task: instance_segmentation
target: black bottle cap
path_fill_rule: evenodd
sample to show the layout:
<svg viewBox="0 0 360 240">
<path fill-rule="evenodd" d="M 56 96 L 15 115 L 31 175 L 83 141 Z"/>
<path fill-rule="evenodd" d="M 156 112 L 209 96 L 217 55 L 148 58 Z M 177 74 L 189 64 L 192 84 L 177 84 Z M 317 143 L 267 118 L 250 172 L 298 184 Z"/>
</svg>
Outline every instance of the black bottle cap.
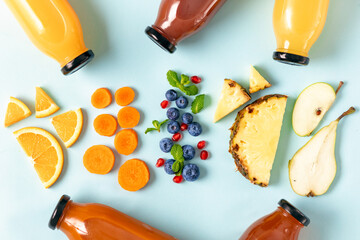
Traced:
<svg viewBox="0 0 360 240">
<path fill-rule="evenodd" d="M 307 57 L 306 57 L 299 55 L 289 53 L 281 52 L 276 51 L 276 52 L 273 53 L 273 59 L 280 62 L 292 65 L 301 66 L 305 66 L 309 64 L 310 59 Z"/>
<path fill-rule="evenodd" d="M 66 206 L 70 199 L 71 198 L 67 195 L 63 195 L 60 199 L 57 205 L 54 210 L 50 219 L 48 225 L 50 229 L 55 230 L 57 226 L 58 222 L 60 219 Z"/>
<path fill-rule="evenodd" d="M 73 73 L 79 70 L 91 61 L 94 57 L 95 56 L 92 50 L 88 50 L 77 57 L 65 65 L 61 70 L 64 75 L 68 75 Z"/>
<path fill-rule="evenodd" d="M 148 26 L 145 30 L 145 32 L 149 37 L 152 40 L 159 46 L 170 53 L 174 53 L 176 49 L 176 46 L 173 44 L 165 37 L 160 33 L 153 28 Z"/>
<path fill-rule="evenodd" d="M 302 224 L 305 226 L 308 226 L 310 222 L 310 219 L 299 210 L 296 208 L 291 204 L 287 201 L 283 199 L 281 199 L 278 203 L 280 207 L 281 207 L 289 213 L 297 220 Z"/>
</svg>

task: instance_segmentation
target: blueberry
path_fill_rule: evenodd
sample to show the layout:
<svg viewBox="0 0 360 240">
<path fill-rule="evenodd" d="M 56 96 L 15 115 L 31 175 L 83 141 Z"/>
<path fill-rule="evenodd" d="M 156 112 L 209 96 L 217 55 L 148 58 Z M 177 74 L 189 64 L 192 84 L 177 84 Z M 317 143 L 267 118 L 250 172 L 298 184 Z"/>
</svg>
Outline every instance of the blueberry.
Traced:
<svg viewBox="0 0 360 240">
<path fill-rule="evenodd" d="M 188 125 L 188 131 L 190 135 L 195 136 L 195 137 L 200 135 L 202 132 L 202 128 L 200 124 L 196 122 L 194 122 Z"/>
<path fill-rule="evenodd" d="M 170 120 L 168 123 L 167 128 L 168 132 L 172 134 L 174 134 L 180 131 L 180 124 L 176 121 Z"/>
<path fill-rule="evenodd" d="M 167 111 L 167 115 L 168 119 L 173 120 L 177 120 L 179 118 L 180 114 L 178 109 L 176 108 L 172 108 L 174 107 L 170 108 Z"/>
<path fill-rule="evenodd" d="M 160 148 L 163 152 L 167 153 L 170 152 L 173 145 L 173 143 L 171 139 L 169 138 L 163 138 L 160 142 Z"/>
<path fill-rule="evenodd" d="M 176 104 L 178 108 L 183 109 L 187 107 L 188 103 L 188 101 L 186 97 L 182 96 L 180 97 L 176 100 Z"/>
<path fill-rule="evenodd" d="M 199 178 L 200 174 L 200 171 L 197 165 L 195 164 L 186 164 L 183 169 L 182 176 L 183 174 L 183 178 L 187 181 L 195 181 Z"/>
<path fill-rule="evenodd" d="M 172 89 L 171 89 L 167 91 L 165 95 L 166 99 L 170 101 L 176 101 L 174 100 L 178 99 L 178 95 L 176 91 Z"/>
<path fill-rule="evenodd" d="M 184 113 L 182 116 L 182 122 L 186 124 L 188 124 L 192 123 L 193 119 L 193 116 L 189 113 Z"/>
<path fill-rule="evenodd" d="M 166 173 L 171 175 L 176 173 L 173 171 L 172 170 L 172 165 L 173 165 L 175 161 L 174 159 L 170 159 L 166 161 L 164 167 L 164 169 Z"/>
<path fill-rule="evenodd" d="M 193 159 L 195 155 L 195 151 L 194 147 L 193 147 L 189 145 L 184 145 L 182 148 L 183 152 L 183 156 L 185 160 L 189 160 Z"/>
</svg>

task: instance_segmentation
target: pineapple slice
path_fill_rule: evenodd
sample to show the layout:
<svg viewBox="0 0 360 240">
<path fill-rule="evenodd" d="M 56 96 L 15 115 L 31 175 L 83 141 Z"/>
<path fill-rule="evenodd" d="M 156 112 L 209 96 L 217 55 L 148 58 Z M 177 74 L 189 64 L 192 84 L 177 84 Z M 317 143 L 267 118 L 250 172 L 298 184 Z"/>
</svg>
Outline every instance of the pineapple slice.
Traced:
<svg viewBox="0 0 360 240">
<path fill-rule="evenodd" d="M 254 93 L 256 92 L 272 86 L 262 75 L 261 77 L 260 73 L 252 66 L 251 65 L 250 74 L 250 86 L 249 91 L 250 93 Z"/>
<path fill-rule="evenodd" d="M 280 135 L 282 123 L 287 101 L 287 96 L 283 95 L 268 95 L 257 100 L 240 111 L 239 112 L 233 125 L 231 128 L 230 144 L 229 151 L 232 155 L 239 172 L 253 183 L 264 187 L 268 185 L 270 178 L 270 173 L 274 160 Z"/>
<path fill-rule="evenodd" d="M 217 108 L 215 113 L 213 122 L 217 122 L 218 121 L 239 107 L 250 100 L 251 98 L 243 87 L 236 82 L 230 79 L 225 79 L 224 82 L 221 92 L 220 98 L 218 102 Z"/>
</svg>

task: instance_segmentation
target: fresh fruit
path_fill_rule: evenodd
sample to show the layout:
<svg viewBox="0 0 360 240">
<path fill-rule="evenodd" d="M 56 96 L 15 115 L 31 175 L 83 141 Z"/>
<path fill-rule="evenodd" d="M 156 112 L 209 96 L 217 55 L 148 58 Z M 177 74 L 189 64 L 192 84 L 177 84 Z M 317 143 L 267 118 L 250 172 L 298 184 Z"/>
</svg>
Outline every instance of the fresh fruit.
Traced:
<svg viewBox="0 0 360 240">
<path fill-rule="evenodd" d="M 250 74 L 250 84 L 249 91 L 250 93 L 254 93 L 256 92 L 272 86 L 263 76 L 261 76 L 259 72 L 252 66 L 251 65 Z"/>
<path fill-rule="evenodd" d="M 198 150 L 199 149 L 203 149 L 205 147 L 206 143 L 205 141 L 199 141 L 197 145 Z"/>
<path fill-rule="evenodd" d="M 86 150 L 86 151 L 83 157 L 83 164 L 86 169 L 91 173 L 104 175 L 110 172 L 113 167 L 115 162 L 115 158 L 114 154 L 112 150 L 106 146 L 102 145 L 95 145 Z"/>
<path fill-rule="evenodd" d="M 174 121 L 178 119 L 180 115 L 180 113 L 178 109 L 173 107 L 172 107 L 168 109 L 167 112 L 167 116 L 169 120 L 174 120 Z"/>
<path fill-rule="evenodd" d="M 117 116 L 118 124 L 119 122 L 120 127 L 125 128 L 131 128 L 136 127 L 140 120 L 140 114 L 138 110 L 136 108 L 127 106 L 120 109 Z"/>
<path fill-rule="evenodd" d="M 138 143 L 138 137 L 136 132 L 132 129 L 125 129 L 121 130 L 116 134 L 114 142 L 115 147 L 119 154 L 128 155 L 129 155 L 134 152 L 137 147 Z"/>
<path fill-rule="evenodd" d="M 239 107 L 250 100 L 251 98 L 243 87 L 236 82 L 232 80 L 228 79 L 225 79 L 224 82 L 216 110 L 213 122 L 217 122 L 218 121 Z"/>
<path fill-rule="evenodd" d="M 183 123 L 180 125 L 180 130 L 183 131 L 187 130 L 188 126 L 187 124 Z"/>
<path fill-rule="evenodd" d="M 32 114 L 28 107 L 21 101 L 13 97 L 10 97 L 10 101 L 8 104 L 6 112 L 4 125 L 7 127 L 28 117 Z"/>
<path fill-rule="evenodd" d="M 175 101 L 177 107 L 181 109 L 183 109 L 187 107 L 188 103 L 188 101 L 186 97 L 182 96 L 180 96 L 176 101 L 176 103 Z"/>
<path fill-rule="evenodd" d="M 45 91 L 39 87 L 36 87 L 36 98 L 35 102 L 36 118 L 42 118 L 47 117 L 58 111 L 60 109 L 51 98 L 47 95 Z"/>
<path fill-rule="evenodd" d="M 166 153 L 170 152 L 173 145 L 174 145 L 173 141 L 169 138 L 164 138 L 160 141 L 159 145 L 161 150 L 162 151 Z"/>
<path fill-rule="evenodd" d="M 181 140 L 182 136 L 179 132 L 177 133 L 176 133 L 172 136 L 172 140 L 175 142 L 179 142 L 177 141 Z"/>
<path fill-rule="evenodd" d="M 171 175 L 176 173 L 172 170 L 172 165 L 174 164 L 175 160 L 173 159 L 168 159 L 165 163 L 164 168 L 165 172 L 170 175 Z"/>
<path fill-rule="evenodd" d="M 167 91 L 165 95 L 166 99 L 169 101 L 175 101 L 178 97 L 178 95 L 176 91 L 172 89 L 171 89 Z"/>
<path fill-rule="evenodd" d="M 147 165 L 144 161 L 137 159 L 130 159 L 125 162 L 120 168 L 118 174 L 118 181 L 121 187 L 126 190 L 129 191 L 137 191 L 145 187 L 148 182 L 150 178 L 150 173 Z"/>
<path fill-rule="evenodd" d="M 133 89 L 129 87 L 121 87 L 123 88 L 119 88 L 115 93 L 115 99 L 116 103 L 120 106 L 126 106 L 133 102 L 135 98 L 135 93 Z"/>
<path fill-rule="evenodd" d="M 183 169 L 183 174 L 182 172 L 183 177 L 186 181 L 190 181 L 191 182 L 195 181 L 199 178 L 200 174 L 200 172 L 199 167 L 195 164 L 186 164 Z"/>
<path fill-rule="evenodd" d="M 293 111 L 292 122 L 293 128 L 296 134 L 300 136 L 309 136 L 314 130 L 318 125 L 328 110 L 329 110 L 336 98 L 337 93 L 343 84 L 343 82 L 340 82 L 338 89 L 335 91 L 332 86 L 326 83 L 320 82 L 321 83 L 316 83 L 309 86 L 302 91 L 298 97 L 295 103 Z"/>
<path fill-rule="evenodd" d="M 253 103 L 247 106 L 238 113 L 234 123 L 231 128 L 230 144 L 229 151 L 232 155 L 239 172 L 253 183 L 264 187 L 269 184 L 270 177 L 270 173 L 274 160 L 280 135 L 281 128 L 287 100 L 287 96 L 283 95 L 267 95 L 257 100 Z"/>
<path fill-rule="evenodd" d="M 92 94 L 91 99 L 91 103 L 93 107 L 100 109 L 102 109 L 110 105 L 112 101 L 112 96 L 108 88 L 99 88 Z"/>
<path fill-rule="evenodd" d="M 209 154 L 206 150 L 202 150 L 200 153 L 200 158 L 201 160 L 205 160 L 208 159 L 209 155 Z"/>
<path fill-rule="evenodd" d="M 168 107 L 169 103 L 167 100 L 163 100 L 160 104 L 161 108 L 165 109 L 166 108 Z"/>
<path fill-rule="evenodd" d="M 108 114 L 102 114 L 98 116 L 97 116 L 94 121 L 93 124 L 95 130 L 99 135 L 104 136 L 113 136 L 117 130 L 118 124 L 117 120 L 112 115 Z"/>
<path fill-rule="evenodd" d="M 160 167 L 164 165 L 165 161 L 163 158 L 159 158 L 156 163 L 156 167 Z"/>
<path fill-rule="evenodd" d="M 195 84 L 199 84 L 202 80 L 200 77 L 196 76 L 192 76 L 191 79 L 191 81 Z"/>
<path fill-rule="evenodd" d="M 174 176 L 173 181 L 173 182 L 177 183 L 181 183 L 183 181 L 183 177 L 181 175 L 179 176 Z"/>
<path fill-rule="evenodd" d="M 182 122 L 186 124 L 188 124 L 192 123 L 193 119 L 193 116 L 189 113 L 184 113 L 181 118 L 182 118 Z"/>
<path fill-rule="evenodd" d="M 296 152 L 294 156 L 289 162 L 289 175 L 291 186 L 296 193 L 302 196 L 317 196 L 326 193 L 336 175 L 336 162 L 335 155 L 336 133 L 338 122 L 344 117 L 356 111 L 352 106 L 348 111 L 344 112 L 339 118 L 332 122 L 327 126 L 318 131 L 301 149 Z"/>
<path fill-rule="evenodd" d="M 14 132 L 14 135 L 26 154 L 30 159 L 41 181 L 45 188 L 48 188 L 55 183 L 59 176 L 62 170 L 64 160 L 63 153 L 60 145 L 56 139 L 48 132 L 42 129 L 33 127 L 28 127 L 20 129 Z"/>
<path fill-rule="evenodd" d="M 196 122 L 194 122 L 188 125 L 188 131 L 190 135 L 195 136 L 195 137 L 200 135 L 202 132 L 202 128 L 200 124 Z"/>
<path fill-rule="evenodd" d="M 168 122 L 167 129 L 170 134 L 174 134 L 180 131 L 180 126 L 178 122 L 176 121 L 171 120 Z"/>
<path fill-rule="evenodd" d="M 193 159 L 195 155 L 195 151 L 194 147 L 193 147 L 190 145 L 184 145 L 183 147 L 182 145 L 183 155 L 183 156 L 185 160 L 189 160 Z"/>
<path fill-rule="evenodd" d="M 83 116 L 81 108 L 80 108 L 76 110 L 72 110 L 56 116 L 50 119 L 50 120 L 56 131 L 59 136 L 64 143 L 67 148 L 71 147 L 77 140 L 79 137 L 81 133 L 83 126 Z"/>
</svg>

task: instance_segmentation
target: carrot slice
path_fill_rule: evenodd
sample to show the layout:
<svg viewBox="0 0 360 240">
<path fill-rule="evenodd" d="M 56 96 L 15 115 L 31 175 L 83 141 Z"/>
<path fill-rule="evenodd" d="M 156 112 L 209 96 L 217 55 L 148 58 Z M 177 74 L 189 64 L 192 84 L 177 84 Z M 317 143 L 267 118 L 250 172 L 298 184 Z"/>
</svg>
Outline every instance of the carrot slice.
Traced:
<svg viewBox="0 0 360 240">
<path fill-rule="evenodd" d="M 129 87 L 125 87 L 118 89 L 115 93 L 115 100 L 117 104 L 121 106 L 125 106 L 129 105 L 133 101 L 135 97 L 135 93 L 133 89 Z"/>
<path fill-rule="evenodd" d="M 136 108 L 132 107 L 125 107 L 119 110 L 117 117 L 120 127 L 125 128 L 132 128 L 136 126 L 139 123 L 140 119 L 140 114 L 138 110 Z"/>
<path fill-rule="evenodd" d="M 150 178 L 150 173 L 148 167 L 144 161 L 137 159 L 131 159 L 127 161 L 120 167 L 118 174 L 118 181 L 121 187 L 126 190 L 129 191 L 137 191 L 144 187 L 148 182 Z"/>
<path fill-rule="evenodd" d="M 97 174 L 101 174 L 103 175 L 109 173 L 113 167 L 114 166 L 115 158 L 114 154 L 111 149 L 106 146 L 102 145 L 95 145 L 91 147 L 85 152 L 85 153 L 83 157 L 83 163 L 86 169 L 91 173 Z"/>
<path fill-rule="evenodd" d="M 98 116 L 97 116 L 94 121 L 93 124 L 95 130 L 99 135 L 104 136 L 113 136 L 115 133 L 117 129 L 117 124 L 116 118 L 109 114 L 102 114 Z"/>
<path fill-rule="evenodd" d="M 103 109 L 104 108 L 111 104 L 112 100 L 112 97 L 110 91 L 106 88 L 99 88 L 92 94 L 91 98 L 91 102 L 94 107 L 99 109 Z"/>
<path fill-rule="evenodd" d="M 123 129 L 116 134 L 114 142 L 115 147 L 119 154 L 128 155 L 134 152 L 138 144 L 138 137 L 136 132 L 132 129 Z"/>
</svg>

